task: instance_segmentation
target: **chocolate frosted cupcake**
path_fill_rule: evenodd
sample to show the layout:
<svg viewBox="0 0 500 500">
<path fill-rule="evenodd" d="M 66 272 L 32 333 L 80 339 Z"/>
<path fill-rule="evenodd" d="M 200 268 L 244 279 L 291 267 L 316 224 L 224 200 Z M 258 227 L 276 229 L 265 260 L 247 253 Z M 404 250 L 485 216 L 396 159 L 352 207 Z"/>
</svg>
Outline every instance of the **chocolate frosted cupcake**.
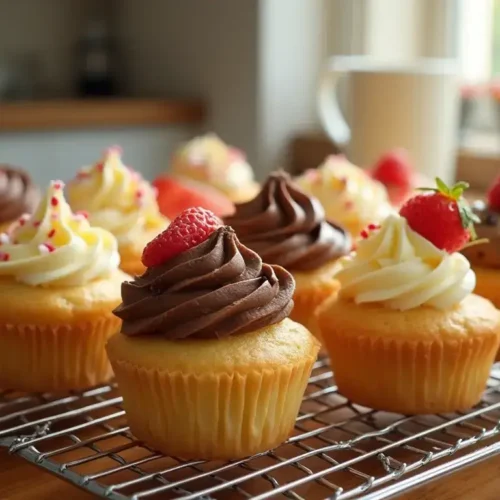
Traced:
<svg viewBox="0 0 500 500">
<path fill-rule="evenodd" d="M 33 183 L 29 175 L 24 170 L 7 165 L 0 165 L 0 232 L 4 231 L 11 223 L 15 221 L 24 214 L 31 214 L 37 205 L 40 198 L 40 194 L 38 189 Z"/>
<path fill-rule="evenodd" d="M 270 175 L 258 196 L 251 201 L 236 206 L 235 214 L 225 219 L 225 223 L 234 228 L 240 239 L 244 244 L 259 254 L 264 261 L 282 266 L 292 273 L 296 282 L 294 298 L 295 306 L 291 314 L 291 318 L 309 327 L 313 311 L 328 297 L 336 293 L 339 287 L 338 281 L 333 277 L 335 265 L 338 258 L 347 254 L 351 248 L 351 240 L 349 235 L 343 228 L 325 219 L 325 214 L 321 204 L 317 199 L 306 194 L 291 182 L 290 178 L 285 172 L 277 172 Z"/>
<path fill-rule="evenodd" d="M 144 252 L 168 250 L 170 254 L 166 260 L 156 258 L 144 275 L 122 285 L 123 303 L 114 312 L 123 321 L 122 332 L 111 339 L 106 347 L 124 398 L 125 409 L 132 432 L 149 445 L 167 454 L 186 458 L 235 459 L 261 452 L 274 447 L 286 439 L 292 430 L 310 372 L 318 351 L 318 343 L 305 328 L 287 318 L 293 304 L 294 281 L 291 275 L 281 267 L 264 264 L 258 255 L 241 244 L 231 228 L 221 226 L 196 245 L 200 234 L 207 232 L 199 218 L 189 222 L 188 236 L 180 229 L 183 214 L 168 229 L 148 246 Z M 177 246 L 182 238 L 185 250 L 172 256 L 171 248 Z"/>
<path fill-rule="evenodd" d="M 475 293 L 489 299 L 498 308 L 500 308 L 500 210 L 496 211 L 493 206 L 481 201 L 477 201 L 472 204 L 472 208 L 474 212 L 479 218 L 480 222 L 475 224 L 476 231 L 479 238 L 485 238 L 489 241 L 484 244 L 471 246 L 461 251 L 471 263 L 476 275 L 476 286 Z"/>
</svg>

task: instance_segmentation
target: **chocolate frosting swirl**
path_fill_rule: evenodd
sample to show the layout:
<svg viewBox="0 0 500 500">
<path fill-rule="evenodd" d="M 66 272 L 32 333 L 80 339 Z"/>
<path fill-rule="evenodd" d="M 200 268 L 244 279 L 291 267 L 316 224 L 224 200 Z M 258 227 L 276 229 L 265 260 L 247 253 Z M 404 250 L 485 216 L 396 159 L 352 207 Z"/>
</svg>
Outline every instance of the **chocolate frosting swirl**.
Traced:
<svg viewBox="0 0 500 500">
<path fill-rule="evenodd" d="M 252 331 L 278 322 L 288 316 L 293 306 L 292 298 L 295 286 L 292 276 L 281 267 L 264 264 L 258 255 L 241 244 L 231 228 L 221 227 L 204 242 L 174 257 L 161 265 L 149 268 L 144 274 L 133 281 L 122 283 L 122 303 L 113 313 L 123 320 L 122 331 L 125 335 L 162 334 L 169 340 L 191 338 L 220 338 Z"/>
<path fill-rule="evenodd" d="M 494 211 L 489 208 L 485 202 L 479 200 L 472 203 L 472 210 L 480 218 L 480 223 L 475 224 L 475 228 L 478 238 L 485 238 L 490 241 L 484 244 L 476 245 L 466 248 L 462 252 L 471 263 L 473 267 L 477 266 L 482 267 L 500 269 L 500 213 Z"/>
<path fill-rule="evenodd" d="M 32 182 L 30 176 L 23 170 L 6 165 L 0 165 L 0 223 L 13 221 L 25 213 L 32 213 L 38 203 L 40 196 L 39 191 Z"/>
<path fill-rule="evenodd" d="M 249 202 L 237 205 L 235 213 L 225 219 L 225 223 L 233 227 L 242 242 L 261 256 L 264 261 L 280 265 L 292 271 L 307 271 L 316 269 L 330 261 L 348 253 L 351 248 L 351 241 L 347 231 L 337 225 L 325 220 L 325 215 L 322 205 L 317 199 L 306 194 L 293 184 L 289 176 L 282 171 L 271 174 L 257 197 Z"/>
</svg>

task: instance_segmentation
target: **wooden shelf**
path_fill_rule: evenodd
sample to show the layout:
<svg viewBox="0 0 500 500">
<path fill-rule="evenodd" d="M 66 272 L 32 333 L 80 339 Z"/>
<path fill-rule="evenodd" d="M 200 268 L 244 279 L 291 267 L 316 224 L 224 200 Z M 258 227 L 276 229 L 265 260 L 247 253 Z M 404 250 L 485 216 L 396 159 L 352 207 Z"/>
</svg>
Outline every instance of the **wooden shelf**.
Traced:
<svg viewBox="0 0 500 500">
<path fill-rule="evenodd" d="M 10 103 L 0 103 L 0 132 L 15 131 L 40 131 L 112 127 L 149 126 L 176 124 L 194 124 L 201 123 L 206 112 L 202 103 L 194 101 L 171 100 L 161 99 L 123 99 L 57 100 Z"/>
</svg>

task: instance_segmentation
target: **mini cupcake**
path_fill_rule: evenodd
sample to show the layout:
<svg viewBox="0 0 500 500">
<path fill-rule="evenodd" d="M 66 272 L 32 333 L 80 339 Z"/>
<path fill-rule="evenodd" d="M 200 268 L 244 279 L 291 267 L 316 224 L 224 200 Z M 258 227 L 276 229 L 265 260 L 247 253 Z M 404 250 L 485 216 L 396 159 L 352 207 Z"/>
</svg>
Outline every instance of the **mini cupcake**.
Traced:
<svg viewBox="0 0 500 500">
<path fill-rule="evenodd" d="M 461 198 L 461 187 L 429 194 L 419 195 L 409 200 L 401 209 L 401 215 L 391 215 L 358 245 L 357 252 L 341 260 L 337 278 L 342 284 L 338 299 L 326 301 L 317 312 L 318 325 L 329 354 L 339 391 L 356 403 L 376 409 L 407 414 L 449 412 L 467 409 L 478 402 L 485 387 L 500 340 L 500 312 L 487 300 L 471 293 L 475 285 L 475 276 L 466 258 L 456 251 L 470 238 L 471 214 Z"/>
<path fill-rule="evenodd" d="M 160 214 L 156 198 L 156 194 L 148 182 L 143 179 L 139 173 L 124 165 L 121 160 L 121 148 L 113 147 L 106 151 L 102 160 L 93 166 L 82 168 L 67 187 L 68 200 L 73 210 L 84 211 L 88 213 L 91 224 L 108 230 L 117 238 L 121 260 L 121 267 L 128 275 L 141 274 L 145 269 L 141 262 L 141 255 L 145 244 L 168 226 L 169 220 Z"/>
<path fill-rule="evenodd" d="M 282 266 L 292 273 L 296 282 L 294 298 L 295 305 L 291 315 L 292 319 L 310 328 L 314 309 L 327 298 L 338 291 L 339 283 L 333 276 L 337 259 L 351 251 L 351 240 L 349 234 L 341 227 L 326 220 L 323 208 L 317 199 L 304 193 L 292 183 L 289 176 L 282 171 L 271 174 L 256 198 L 244 204 L 236 205 L 235 215 L 225 218 L 225 223 L 233 227 L 242 243 L 259 254 L 265 262 Z"/>
<path fill-rule="evenodd" d="M 171 168 L 171 172 L 175 175 L 188 178 L 211 185 L 224 193 L 232 201 L 237 203 L 246 201 L 254 196 L 260 188 L 254 179 L 254 174 L 251 166 L 247 163 L 245 155 L 242 151 L 227 145 L 214 134 L 208 134 L 193 139 L 183 146 L 173 157 Z"/>
<path fill-rule="evenodd" d="M 120 285 L 128 276 L 118 270 L 119 258 L 116 239 L 105 230 L 91 227 L 84 215 L 72 213 L 63 196 L 62 182 L 53 182 L 32 217 L 23 216 L 8 234 L 0 233 L 0 293 L 2 300 L 0 311 L 0 387 L 32 391 L 54 391 L 86 388 L 106 381 L 113 375 L 104 348 L 107 338 L 118 330 L 120 322 L 111 312 L 120 303 Z"/>
<path fill-rule="evenodd" d="M 33 183 L 29 175 L 24 170 L 7 165 L 0 165 L 0 232 L 4 231 L 15 221 L 24 214 L 31 214 L 35 208 L 40 198 L 40 194 L 37 187 Z"/>
<path fill-rule="evenodd" d="M 385 187 L 380 183 L 372 179 L 368 173 L 348 162 L 344 156 L 329 156 L 318 169 L 310 169 L 296 179 L 297 184 L 307 193 L 318 198 L 325 210 L 327 218 L 335 221 L 347 229 L 354 238 L 358 237 L 361 231 L 371 224 L 377 224 L 384 220 L 393 210 L 390 204 Z"/>
<path fill-rule="evenodd" d="M 486 243 L 464 249 L 463 254 L 469 259 L 476 274 L 477 283 L 475 292 L 480 295 L 490 300 L 498 308 L 500 308 L 500 177 L 498 177 L 492 186 L 488 194 L 487 202 L 479 201 L 475 201 L 472 206 L 473 211 L 479 217 L 479 222 L 476 226 L 477 234 L 479 238 L 488 240 Z"/>
<path fill-rule="evenodd" d="M 397 208 L 401 207 L 411 196 L 415 195 L 418 188 L 430 184 L 429 179 L 422 174 L 415 171 L 406 150 L 400 148 L 389 151 L 380 157 L 371 171 L 372 178 L 382 183 L 386 187 L 391 204 Z"/>
<path fill-rule="evenodd" d="M 124 401 L 124 405 L 132 432 L 150 446 L 166 454 L 186 458 L 215 459 L 237 459 L 273 448 L 285 440 L 292 430 L 319 346 L 313 336 L 302 326 L 286 318 L 293 306 L 293 277 L 281 267 L 263 264 L 259 256 L 241 244 L 232 229 L 218 226 L 216 217 L 202 209 L 190 209 L 179 216 L 166 231 L 147 246 L 143 258 L 148 268 L 144 275 L 122 286 L 123 303 L 114 311 L 123 321 L 122 332 L 110 338 L 107 348 Z"/>
</svg>

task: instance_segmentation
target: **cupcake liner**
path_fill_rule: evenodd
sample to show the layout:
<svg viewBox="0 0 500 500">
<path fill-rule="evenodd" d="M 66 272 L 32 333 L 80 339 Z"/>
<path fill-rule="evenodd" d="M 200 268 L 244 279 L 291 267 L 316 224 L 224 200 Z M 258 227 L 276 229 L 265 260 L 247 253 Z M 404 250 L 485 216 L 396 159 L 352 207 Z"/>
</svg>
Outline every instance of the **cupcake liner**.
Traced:
<svg viewBox="0 0 500 500">
<path fill-rule="evenodd" d="M 315 358 L 311 356 L 296 364 L 253 369 L 247 373 L 210 373 L 202 374 L 175 372 L 140 367 L 127 361 L 110 357 L 124 400 L 124 405 L 131 430 L 136 436 L 150 446 L 166 454 L 186 458 L 213 459 L 233 459 L 245 457 L 274 447 L 286 440 L 292 430 Z"/>
<path fill-rule="evenodd" d="M 486 385 L 493 359 L 498 348 L 498 335 L 492 333 L 446 341 L 440 340 L 414 341 L 390 338 L 380 338 L 357 335 L 338 335 L 335 330 L 327 328 L 320 320 L 324 343 L 329 353 L 339 391 L 348 398 L 366 407 L 405 414 L 416 414 L 446 412 L 468 409 L 478 402 Z"/>
<path fill-rule="evenodd" d="M 56 391 L 75 389 L 82 389 L 108 381 L 112 376 L 112 370 L 105 351 L 105 345 L 109 337 L 118 331 L 121 322 L 116 317 L 110 316 L 93 322 L 83 322 L 70 325 L 0 325 L 0 387 L 5 388 L 37 392 Z"/>
</svg>

